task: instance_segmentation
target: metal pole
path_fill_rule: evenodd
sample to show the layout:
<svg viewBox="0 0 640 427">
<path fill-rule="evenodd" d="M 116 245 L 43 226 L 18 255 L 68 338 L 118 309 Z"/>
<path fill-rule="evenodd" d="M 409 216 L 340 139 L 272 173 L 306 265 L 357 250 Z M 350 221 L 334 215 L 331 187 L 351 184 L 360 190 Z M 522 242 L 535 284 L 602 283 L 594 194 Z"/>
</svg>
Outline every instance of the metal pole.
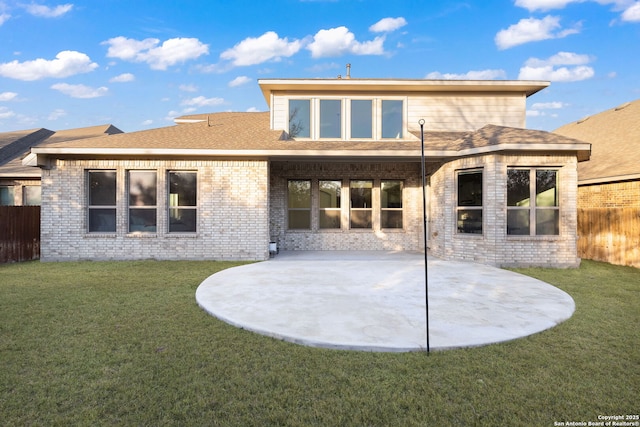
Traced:
<svg viewBox="0 0 640 427">
<path fill-rule="evenodd" d="M 426 178 L 424 146 L 424 126 L 425 120 L 420 118 L 419 122 L 421 133 L 421 170 L 422 182 L 423 204 L 423 229 L 424 251 L 425 288 L 425 304 L 426 326 L 426 342 L 427 354 L 430 354 L 429 325 L 429 314 L 428 291 L 428 271 L 427 238 L 427 221 L 426 198 Z"/>
</svg>

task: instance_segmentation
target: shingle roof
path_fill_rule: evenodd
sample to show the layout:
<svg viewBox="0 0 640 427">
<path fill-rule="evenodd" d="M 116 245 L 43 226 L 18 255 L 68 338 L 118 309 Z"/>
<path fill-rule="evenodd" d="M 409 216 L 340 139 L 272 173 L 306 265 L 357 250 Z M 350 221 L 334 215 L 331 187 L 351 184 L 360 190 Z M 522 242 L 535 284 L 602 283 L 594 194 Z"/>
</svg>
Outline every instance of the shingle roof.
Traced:
<svg viewBox="0 0 640 427">
<path fill-rule="evenodd" d="M 592 182 L 606 182 L 640 177 L 640 100 L 635 100 L 578 121 L 563 126 L 555 130 L 555 134 L 577 138 L 592 144 L 592 155 L 590 160 L 579 164 L 578 169 L 579 182 L 583 183 Z"/>
<path fill-rule="evenodd" d="M 98 138 L 70 141 L 33 150 L 39 154 L 113 155 L 117 154 L 137 156 L 144 155 L 183 155 L 289 157 L 303 156 L 328 157 L 351 156 L 415 158 L 420 155 L 420 134 L 411 131 L 411 139 L 374 141 L 314 140 L 301 140 L 287 139 L 287 133 L 281 130 L 270 130 L 270 112 L 254 113 L 221 113 L 186 116 L 180 117 L 177 121 L 184 124 L 111 136 L 107 138 Z M 476 154 L 483 151 L 503 149 L 554 150 L 565 150 L 581 151 L 583 157 L 588 155 L 588 146 L 579 141 L 546 132 L 488 125 L 474 132 L 425 132 L 425 150 L 430 157 L 442 157 Z"/>
<path fill-rule="evenodd" d="M 49 130 L 44 128 L 9 132 L 0 133 L 0 176 L 7 177 L 24 177 L 39 176 L 39 170 L 32 168 L 23 166 L 21 160 L 34 147 L 42 147 L 55 144 L 63 143 L 66 141 L 122 133 L 121 130 L 110 124 L 96 126 L 56 131 Z"/>
</svg>

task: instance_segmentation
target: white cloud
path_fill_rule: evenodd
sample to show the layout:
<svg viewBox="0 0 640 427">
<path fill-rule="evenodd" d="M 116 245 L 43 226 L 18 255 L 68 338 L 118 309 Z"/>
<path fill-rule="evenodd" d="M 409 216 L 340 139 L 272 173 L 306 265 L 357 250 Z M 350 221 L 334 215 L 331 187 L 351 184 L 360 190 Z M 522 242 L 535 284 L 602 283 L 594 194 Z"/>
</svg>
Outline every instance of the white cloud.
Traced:
<svg viewBox="0 0 640 427">
<path fill-rule="evenodd" d="M 48 60 L 40 58 L 35 60 L 20 62 L 16 60 L 6 63 L 0 64 L 0 76 L 27 81 L 31 81 L 46 78 L 65 78 L 77 74 L 90 72 L 99 66 L 91 60 L 86 54 L 75 51 L 61 51 L 56 55 L 56 59 Z"/>
<path fill-rule="evenodd" d="M 386 36 L 380 36 L 371 41 L 359 42 L 355 39 L 355 35 L 342 25 L 341 27 L 318 31 L 313 37 L 313 41 L 306 48 L 311 51 L 313 58 L 341 56 L 345 54 L 366 55 L 380 55 L 385 54 L 383 44 Z"/>
<path fill-rule="evenodd" d="M 101 43 L 109 46 L 107 53 L 107 57 L 118 58 L 126 61 L 141 62 L 147 63 L 152 69 L 161 70 L 165 70 L 170 66 L 196 58 L 209 53 L 208 45 L 202 43 L 196 38 L 174 38 L 166 40 L 159 46 L 160 40 L 153 38 L 149 38 L 142 40 L 129 39 L 125 37 L 119 36 Z"/>
<path fill-rule="evenodd" d="M 601 5 L 613 5 L 613 11 L 623 11 L 621 15 L 622 21 L 633 22 L 640 22 L 640 2 L 631 0 L 591 0 Z M 555 9 L 564 9 L 568 4 L 585 2 L 590 0 L 515 0 L 515 5 L 526 9 L 531 12 L 538 11 L 545 11 Z"/>
<path fill-rule="evenodd" d="M 186 85 L 188 84 L 182 84 L 179 86 L 179 90 L 186 92 L 196 92 L 198 91 L 198 87 L 192 84 Z"/>
<path fill-rule="evenodd" d="M 458 74 L 434 72 L 429 73 L 425 77 L 426 79 L 445 80 L 481 80 L 506 79 L 506 73 L 504 70 L 496 69 L 488 69 L 484 70 L 470 71 L 464 74 Z"/>
<path fill-rule="evenodd" d="M 14 92 L 3 92 L 1 93 L 0 94 L 0 102 L 10 101 L 14 99 L 18 94 Z"/>
<path fill-rule="evenodd" d="M 129 73 L 124 73 L 110 79 L 109 82 L 116 83 L 130 82 L 135 80 L 135 76 L 133 74 Z"/>
<path fill-rule="evenodd" d="M 279 38 L 278 34 L 270 30 L 257 38 L 248 37 L 233 47 L 224 51 L 220 56 L 221 59 L 231 61 L 234 66 L 246 66 L 260 64 L 269 61 L 279 61 L 283 58 L 290 57 L 298 52 L 303 47 L 303 42 L 299 40 L 289 42 L 288 38 Z"/>
<path fill-rule="evenodd" d="M 190 106 L 200 107 L 207 106 L 215 106 L 223 104 L 225 102 L 223 98 L 214 97 L 212 98 L 205 98 L 204 96 L 200 96 L 194 98 L 188 99 L 181 102 L 181 105 Z"/>
<path fill-rule="evenodd" d="M 73 98 L 77 98 L 86 99 L 99 97 L 104 96 L 108 93 L 108 88 L 104 87 L 94 88 L 84 85 L 80 84 L 75 85 L 64 83 L 59 83 L 51 86 L 51 88 L 60 92 Z"/>
<path fill-rule="evenodd" d="M 153 120 L 149 119 L 145 120 L 140 124 L 144 126 L 148 126 L 152 124 L 153 124 Z"/>
<path fill-rule="evenodd" d="M 47 120 L 54 121 L 62 117 L 67 116 L 67 112 L 65 110 L 61 109 L 56 109 L 50 113 Z"/>
<path fill-rule="evenodd" d="M 623 21 L 634 22 L 640 22 L 640 1 L 637 1 L 632 5 L 625 10 L 622 14 L 622 19 Z"/>
<path fill-rule="evenodd" d="M 0 107 L 0 119 L 7 119 L 15 116 L 15 113 L 11 110 L 6 107 Z"/>
<path fill-rule="evenodd" d="M 584 55 L 568 52 L 561 52 L 546 59 L 531 58 L 526 61 L 519 74 L 518 79 L 525 80 L 545 80 L 557 82 L 568 82 L 585 80 L 591 78 L 595 75 L 594 69 L 586 65 L 593 60 L 589 55 Z"/>
<path fill-rule="evenodd" d="M 579 32 L 579 24 L 575 28 L 558 31 L 555 30 L 560 30 L 560 17 L 549 15 L 541 19 L 532 18 L 522 19 L 516 24 L 512 25 L 506 29 L 500 30 L 495 37 L 495 42 L 498 48 L 502 50 L 526 43 L 535 41 L 539 41 L 549 39 L 562 38 Z"/>
<path fill-rule="evenodd" d="M 251 107 L 247 109 L 246 112 L 259 112 L 260 110 L 255 107 Z"/>
<path fill-rule="evenodd" d="M 525 66 L 537 67 L 542 66 L 553 65 L 551 66 L 560 65 L 582 65 L 590 63 L 593 59 L 591 56 L 583 54 L 578 54 L 570 52 L 560 52 L 546 59 L 530 58 L 525 62 Z"/>
<path fill-rule="evenodd" d="M 515 5 L 526 9 L 531 12 L 539 10 L 544 11 L 554 9 L 560 9 L 564 8 L 567 4 L 575 2 L 581 2 L 585 0 L 516 0 Z"/>
<path fill-rule="evenodd" d="M 0 26 L 2 25 L 11 18 L 11 15 L 6 13 L 0 13 Z"/>
<path fill-rule="evenodd" d="M 54 18 L 59 17 L 67 13 L 72 10 L 74 4 L 69 4 L 59 5 L 55 7 L 49 7 L 44 5 L 32 4 L 24 5 L 24 7 L 28 13 L 34 16 L 49 18 Z"/>
<path fill-rule="evenodd" d="M 248 83 L 252 81 L 252 79 L 246 76 L 238 76 L 230 82 L 228 84 L 229 87 L 237 87 Z"/>
<path fill-rule="evenodd" d="M 408 24 L 404 17 L 393 18 L 387 17 L 389 18 L 384 18 L 379 21 L 368 28 L 372 32 L 392 32 Z"/>
<path fill-rule="evenodd" d="M 568 105 L 562 102 L 555 101 L 555 102 L 537 103 L 535 103 L 530 107 L 534 110 L 559 109 L 563 108 L 567 106 Z"/>
</svg>

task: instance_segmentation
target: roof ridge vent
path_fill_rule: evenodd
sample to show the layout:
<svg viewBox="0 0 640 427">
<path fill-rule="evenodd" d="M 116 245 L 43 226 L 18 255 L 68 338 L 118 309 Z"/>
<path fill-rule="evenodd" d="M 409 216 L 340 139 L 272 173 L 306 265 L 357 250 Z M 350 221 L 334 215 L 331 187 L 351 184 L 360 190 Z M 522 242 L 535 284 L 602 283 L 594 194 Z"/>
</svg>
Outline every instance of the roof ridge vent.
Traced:
<svg viewBox="0 0 640 427">
<path fill-rule="evenodd" d="M 588 120 L 591 116 L 586 116 L 582 118 L 577 121 L 576 124 L 580 124 Z"/>
</svg>

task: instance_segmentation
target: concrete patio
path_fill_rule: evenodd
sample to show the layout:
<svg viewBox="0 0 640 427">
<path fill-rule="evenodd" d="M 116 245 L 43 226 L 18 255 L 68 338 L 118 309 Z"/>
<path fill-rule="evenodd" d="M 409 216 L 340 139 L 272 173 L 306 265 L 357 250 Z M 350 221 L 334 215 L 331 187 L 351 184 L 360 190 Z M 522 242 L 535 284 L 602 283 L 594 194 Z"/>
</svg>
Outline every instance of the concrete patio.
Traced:
<svg viewBox="0 0 640 427">
<path fill-rule="evenodd" d="M 426 350 L 426 323 L 424 253 L 384 252 L 311 251 L 307 252 L 282 252 L 271 260 L 224 270 L 211 276 L 201 283 L 196 292 L 196 301 L 207 312 L 228 323 L 261 334 L 304 345 L 347 350 L 404 352 Z M 479 264 L 449 261 L 428 257 L 429 334 L 431 350 L 478 346 L 521 338 L 553 327 L 572 316 L 575 308 L 574 300 L 566 293 L 544 282 L 508 271 Z"/>
</svg>

